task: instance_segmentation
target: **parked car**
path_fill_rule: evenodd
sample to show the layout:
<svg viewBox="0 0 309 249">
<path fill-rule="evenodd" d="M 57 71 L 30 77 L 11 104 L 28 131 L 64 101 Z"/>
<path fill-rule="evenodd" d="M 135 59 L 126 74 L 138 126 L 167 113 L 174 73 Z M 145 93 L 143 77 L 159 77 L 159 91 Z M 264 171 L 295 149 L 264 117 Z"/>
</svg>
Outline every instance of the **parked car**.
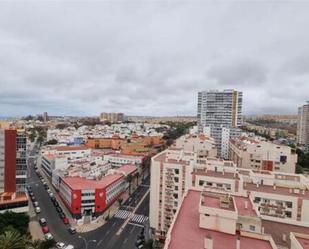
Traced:
<svg viewBox="0 0 309 249">
<path fill-rule="evenodd" d="M 56 198 L 54 196 L 50 196 L 50 198 L 52 202 L 56 202 Z"/>
<path fill-rule="evenodd" d="M 56 200 L 54 203 L 54 206 L 59 207 L 59 204 Z"/>
<path fill-rule="evenodd" d="M 34 201 L 33 205 L 35 206 L 33 207 L 38 207 L 39 205 L 40 204 L 36 201 Z"/>
<path fill-rule="evenodd" d="M 62 209 L 59 205 L 58 207 L 57 205 L 56 210 L 58 213 L 62 213 Z"/>
<path fill-rule="evenodd" d="M 70 234 L 75 234 L 76 233 L 76 229 L 73 227 L 69 227 L 68 230 Z"/>
<path fill-rule="evenodd" d="M 51 192 L 50 188 L 47 188 L 47 189 L 48 194 L 52 193 Z"/>
<path fill-rule="evenodd" d="M 42 230 L 44 234 L 49 233 L 49 229 L 47 225 L 43 226 L 42 225 Z"/>
<path fill-rule="evenodd" d="M 34 201 L 36 200 L 33 194 L 31 197 L 30 197 L 32 202 L 36 202 Z"/>
<path fill-rule="evenodd" d="M 62 218 L 63 223 L 65 224 L 69 224 L 69 220 L 66 216 Z"/>
<path fill-rule="evenodd" d="M 38 214 L 42 211 L 41 210 L 40 207 L 35 207 L 35 213 Z"/>
<path fill-rule="evenodd" d="M 45 226 L 47 223 L 45 218 L 41 218 L 39 221 L 39 222 L 41 226 Z"/>
<path fill-rule="evenodd" d="M 66 217 L 66 215 L 62 212 L 60 212 L 59 215 L 60 218 L 62 219 Z"/>
<path fill-rule="evenodd" d="M 57 242 L 56 244 L 56 248 L 61 249 L 65 249 L 66 246 L 65 245 L 63 242 Z"/>
<path fill-rule="evenodd" d="M 49 194 L 50 198 L 54 197 L 54 195 L 51 191 Z"/>
<path fill-rule="evenodd" d="M 44 236 L 46 240 L 52 240 L 53 238 L 54 237 L 50 234 L 52 233 L 46 233 Z"/>
</svg>

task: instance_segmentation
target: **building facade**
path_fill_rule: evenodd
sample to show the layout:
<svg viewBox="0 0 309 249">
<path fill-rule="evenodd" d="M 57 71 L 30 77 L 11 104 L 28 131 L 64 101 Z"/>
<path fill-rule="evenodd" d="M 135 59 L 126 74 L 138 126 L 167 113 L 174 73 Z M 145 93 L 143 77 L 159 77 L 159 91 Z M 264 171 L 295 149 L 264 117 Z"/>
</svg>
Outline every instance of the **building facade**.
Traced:
<svg viewBox="0 0 309 249">
<path fill-rule="evenodd" d="M 288 146 L 275 144 L 264 139 L 255 137 L 249 137 L 243 136 L 238 138 L 232 139 L 230 140 L 229 153 L 229 158 L 241 168 L 247 168 L 255 170 L 265 170 L 290 173 L 295 173 L 295 171 L 297 160 L 297 155 L 295 150 Z"/>
<path fill-rule="evenodd" d="M 222 91 L 212 90 L 210 91 L 203 91 L 198 93 L 197 118 L 200 132 L 206 133 L 206 134 L 215 139 L 219 154 L 222 158 L 227 158 L 228 154 L 228 142 L 230 138 L 240 135 L 240 130 L 238 129 L 242 123 L 242 101 L 243 97 L 242 92 L 237 91 L 233 90 L 226 90 Z"/>
<path fill-rule="evenodd" d="M 307 150 L 309 147 L 309 102 L 308 100 L 308 104 L 302 106 L 298 108 L 298 113 L 297 132 L 297 142 L 298 144 L 306 146 Z"/>
<path fill-rule="evenodd" d="M 23 212 L 28 210 L 28 202 L 26 194 L 27 165 L 26 150 L 26 136 L 24 130 L 6 129 L 0 129 L 0 211 L 7 210 L 12 210 L 18 212 Z"/>
<path fill-rule="evenodd" d="M 124 114 L 122 113 L 106 113 L 104 112 L 100 114 L 100 120 L 103 121 L 108 121 L 112 123 L 123 122 L 124 120 Z"/>
</svg>

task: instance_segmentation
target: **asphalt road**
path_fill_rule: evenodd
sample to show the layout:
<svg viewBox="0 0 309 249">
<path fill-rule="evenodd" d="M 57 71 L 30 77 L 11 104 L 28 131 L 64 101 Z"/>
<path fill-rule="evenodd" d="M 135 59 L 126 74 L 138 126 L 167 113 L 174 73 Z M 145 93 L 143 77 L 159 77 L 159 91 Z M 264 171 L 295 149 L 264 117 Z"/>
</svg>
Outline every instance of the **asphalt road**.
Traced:
<svg viewBox="0 0 309 249">
<path fill-rule="evenodd" d="M 64 225 L 50 199 L 48 194 L 44 188 L 42 183 L 34 171 L 34 159 L 30 157 L 28 161 L 29 174 L 28 181 L 28 185 L 32 186 L 33 191 L 41 209 L 41 213 L 37 216 L 37 220 L 44 218 L 46 219 L 51 233 L 54 237 L 56 241 L 74 245 L 75 249 L 81 249 L 86 248 L 86 241 L 88 244 L 88 249 L 98 248 L 105 249 L 134 249 L 136 239 L 142 228 L 142 226 L 149 227 L 148 220 L 143 224 L 131 224 L 134 222 L 129 222 L 120 235 L 116 235 L 117 232 L 124 223 L 125 219 L 113 217 L 104 225 L 93 231 L 86 233 L 71 235 L 67 230 L 68 226 Z M 136 207 L 149 188 L 149 178 L 147 178 L 132 194 L 130 198 L 124 203 L 121 209 L 131 211 Z M 149 193 L 134 213 L 146 216 L 149 216 Z M 34 146 L 34 149 L 30 152 L 30 156 L 36 156 L 39 152 L 38 148 Z M 79 239 L 80 234 L 84 239 Z M 97 242 L 93 242 L 94 239 Z"/>
</svg>

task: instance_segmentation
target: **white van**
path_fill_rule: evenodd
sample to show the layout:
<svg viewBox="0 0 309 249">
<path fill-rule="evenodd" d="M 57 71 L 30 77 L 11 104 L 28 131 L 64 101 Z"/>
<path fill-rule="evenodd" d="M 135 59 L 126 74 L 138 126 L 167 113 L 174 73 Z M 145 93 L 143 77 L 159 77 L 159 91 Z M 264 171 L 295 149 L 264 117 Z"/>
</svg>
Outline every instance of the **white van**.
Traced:
<svg viewBox="0 0 309 249">
<path fill-rule="evenodd" d="M 74 246 L 73 245 L 69 245 L 64 248 L 65 249 L 74 249 Z"/>
</svg>

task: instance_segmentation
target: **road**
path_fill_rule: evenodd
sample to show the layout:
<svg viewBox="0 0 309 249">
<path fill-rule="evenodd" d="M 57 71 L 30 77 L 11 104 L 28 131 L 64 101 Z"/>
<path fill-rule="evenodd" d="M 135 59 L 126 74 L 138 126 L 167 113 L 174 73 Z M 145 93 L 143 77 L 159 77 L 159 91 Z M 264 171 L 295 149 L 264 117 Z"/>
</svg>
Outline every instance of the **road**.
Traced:
<svg viewBox="0 0 309 249">
<path fill-rule="evenodd" d="M 93 231 L 85 233 L 72 235 L 67 231 L 67 227 L 59 217 L 42 183 L 34 171 L 34 158 L 39 152 L 39 148 L 35 147 L 31 152 L 28 162 L 29 173 L 28 174 L 28 185 L 32 186 L 33 191 L 41 209 L 41 213 L 37 215 L 37 219 L 44 217 L 47 221 L 51 233 L 54 237 L 56 241 L 74 245 L 75 249 L 81 249 L 86 248 L 85 241 L 88 241 L 88 249 L 96 248 L 107 249 L 132 249 L 136 248 L 134 244 L 143 226 L 149 227 L 149 222 L 148 218 L 149 210 L 149 192 L 146 196 L 146 194 L 149 189 L 149 178 L 145 179 L 142 184 L 134 191 L 129 199 L 124 203 L 120 209 L 124 211 L 119 211 L 120 214 L 126 212 L 131 215 L 120 217 L 113 217 L 108 220 L 106 224 Z M 117 235 L 119 230 L 125 223 L 128 218 L 130 220 L 121 233 Z M 138 204 L 139 206 L 134 214 L 131 213 L 137 206 Z M 145 196 L 144 200 L 140 203 L 139 203 L 144 196 Z M 85 239 L 79 239 L 79 235 Z M 91 240 L 96 240 L 96 242 L 92 242 Z"/>
</svg>

